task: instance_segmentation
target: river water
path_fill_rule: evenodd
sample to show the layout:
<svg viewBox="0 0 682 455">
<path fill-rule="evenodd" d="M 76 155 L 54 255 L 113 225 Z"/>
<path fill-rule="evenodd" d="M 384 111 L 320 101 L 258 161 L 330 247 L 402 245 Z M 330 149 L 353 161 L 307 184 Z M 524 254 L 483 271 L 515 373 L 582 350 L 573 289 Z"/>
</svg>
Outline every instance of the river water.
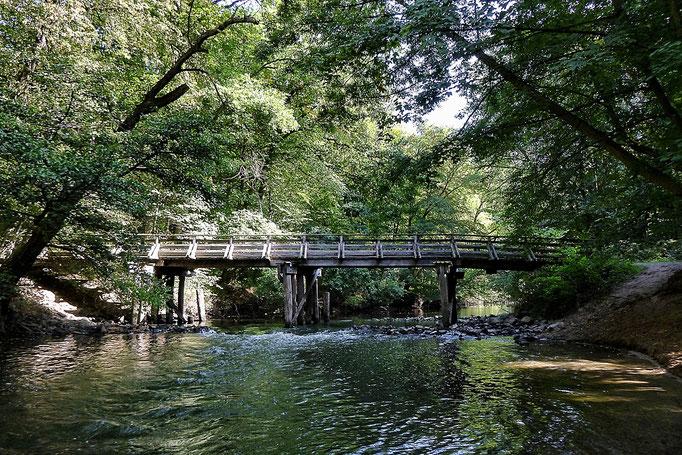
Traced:
<svg viewBox="0 0 682 455">
<path fill-rule="evenodd" d="M 414 454 L 528 454 L 682 454 L 682 383 L 641 358 L 624 351 L 577 345 L 537 343 L 519 347 L 508 338 L 473 340 L 380 335 L 339 324 L 330 328 L 282 330 L 274 326 L 243 326 L 207 334 L 141 334 L 57 339 L 0 345 L 0 454 L 144 453 L 155 454 Z"/>
</svg>

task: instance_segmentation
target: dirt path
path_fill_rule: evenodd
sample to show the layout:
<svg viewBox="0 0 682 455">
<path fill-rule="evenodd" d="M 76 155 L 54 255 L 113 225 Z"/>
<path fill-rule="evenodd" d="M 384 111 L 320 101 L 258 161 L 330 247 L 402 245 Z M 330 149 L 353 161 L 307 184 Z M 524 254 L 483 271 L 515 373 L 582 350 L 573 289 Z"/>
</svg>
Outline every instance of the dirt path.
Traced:
<svg viewBox="0 0 682 455">
<path fill-rule="evenodd" d="M 589 342 L 624 347 L 642 352 L 654 358 L 673 373 L 682 377 L 682 262 L 641 264 L 645 269 L 633 278 L 619 285 L 606 297 L 589 302 L 577 312 L 564 320 L 566 326 L 551 335 L 555 338 Z"/>
</svg>

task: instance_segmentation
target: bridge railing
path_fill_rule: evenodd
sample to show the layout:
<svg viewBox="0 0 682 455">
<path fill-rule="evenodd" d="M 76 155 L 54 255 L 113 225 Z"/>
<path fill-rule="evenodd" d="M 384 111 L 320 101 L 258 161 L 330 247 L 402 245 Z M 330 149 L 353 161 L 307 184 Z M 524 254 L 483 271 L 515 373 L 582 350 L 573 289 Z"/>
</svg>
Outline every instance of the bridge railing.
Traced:
<svg viewBox="0 0 682 455">
<path fill-rule="evenodd" d="M 373 236 L 362 234 L 284 234 L 262 235 L 148 235 L 142 235 L 152 243 L 148 255 L 149 260 L 186 258 L 193 259 L 254 260 L 263 259 L 293 260 L 298 259 L 327 259 L 334 258 L 340 260 L 357 258 L 404 259 L 477 257 L 492 260 L 517 259 L 551 261 L 560 258 L 560 247 L 578 245 L 574 240 L 528 237 L 524 238 L 465 234 L 406 234 Z"/>
</svg>

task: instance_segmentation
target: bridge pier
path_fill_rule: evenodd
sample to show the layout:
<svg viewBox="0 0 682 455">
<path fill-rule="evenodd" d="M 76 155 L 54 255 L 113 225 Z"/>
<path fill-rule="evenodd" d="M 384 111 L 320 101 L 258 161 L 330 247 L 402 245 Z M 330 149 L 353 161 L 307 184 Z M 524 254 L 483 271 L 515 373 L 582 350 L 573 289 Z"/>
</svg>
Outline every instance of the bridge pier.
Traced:
<svg viewBox="0 0 682 455">
<path fill-rule="evenodd" d="M 166 324 L 173 324 L 173 315 L 172 308 L 174 301 L 174 291 L 175 275 L 166 275 L 166 285 L 169 290 L 170 294 L 169 298 L 166 303 Z"/>
<path fill-rule="evenodd" d="M 330 292 L 328 291 L 324 293 L 323 300 L 323 319 L 325 324 L 329 324 L 330 322 Z"/>
<path fill-rule="evenodd" d="M 305 320 L 306 324 L 316 323 L 316 324 L 320 322 L 319 296 L 319 290 L 318 279 L 321 274 L 321 269 L 313 269 L 305 273 L 305 294 L 307 297 L 305 305 Z"/>
<path fill-rule="evenodd" d="M 180 274 L 178 278 L 179 279 L 178 288 L 178 300 L 177 305 L 178 325 L 183 325 L 185 322 L 184 310 L 185 290 L 185 280 L 186 278 L 184 274 Z"/>
<path fill-rule="evenodd" d="M 186 278 L 193 276 L 193 271 L 189 269 L 177 267 L 155 267 L 154 274 L 158 279 L 166 275 L 165 284 L 169 291 L 169 297 L 166 303 L 166 324 L 173 324 L 173 311 L 178 315 L 178 324 L 182 326 L 186 321 L 184 314 L 185 282 Z M 176 305 L 174 296 L 175 276 L 178 276 L 178 300 Z"/>
<path fill-rule="evenodd" d="M 283 284 L 284 292 L 284 321 L 286 329 L 294 326 L 294 303 L 296 292 L 295 293 L 296 283 L 296 268 L 291 266 L 291 264 L 283 264 L 280 268 L 280 276 Z"/>
<path fill-rule="evenodd" d="M 439 280 L 442 322 L 442 326 L 446 328 L 450 327 L 453 323 L 457 321 L 457 304 L 456 293 L 457 279 L 464 279 L 464 272 L 458 271 L 451 263 L 442 263 L 437 266 Z"/>
<path fill-rule="evenodd" d="M 278 275 L 283 285 L 284 297 L 284 324 L 286 328 L 291 328 L 298 324 L 301 325 L 313 322 L 318 323 L 320 320 L 320 311 L 318 302 L 319 294 L 318 278 L 321 273 L 321 269 L 300 268 L 289 263 L 278 265 Z"/>
<path fill-rule="evenodd" d="M 294 306 L 297 312 L 296 319 L 296 324 L 300 325 L 304 325 L 304 314 L 303 309 L 306 305 L 305 280 L 305 275 L 299 271 L 299 273 L 295 276 L 296 280 L 296 298 Z M 303 306 L 301 310 L 298 310 L 299 306 L 299 302 L 301 302 Z"/>
</svg>

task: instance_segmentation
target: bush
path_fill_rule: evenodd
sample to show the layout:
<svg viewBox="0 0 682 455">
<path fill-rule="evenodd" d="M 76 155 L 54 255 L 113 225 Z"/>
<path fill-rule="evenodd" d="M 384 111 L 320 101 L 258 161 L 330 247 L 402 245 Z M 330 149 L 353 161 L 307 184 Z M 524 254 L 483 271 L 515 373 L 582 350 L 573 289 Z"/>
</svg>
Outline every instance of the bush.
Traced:
<svg viewBox="0 0 682 455">
<path fill-rule="evenodd" d="M 562 264 L 544 267 L 532 273 L 519 272 L 512 275 L 515 279 L 510 280 L 508 292 L 516 302 L 517 313 L 552 319 L 562 317 L 576 310 L 590 299 L 606 293 L 616 284 L 635 274 L 640 268 L 619 257 L 597 252 L 584 254 L 575 249 L 567 249 Z"/>
</svg>

